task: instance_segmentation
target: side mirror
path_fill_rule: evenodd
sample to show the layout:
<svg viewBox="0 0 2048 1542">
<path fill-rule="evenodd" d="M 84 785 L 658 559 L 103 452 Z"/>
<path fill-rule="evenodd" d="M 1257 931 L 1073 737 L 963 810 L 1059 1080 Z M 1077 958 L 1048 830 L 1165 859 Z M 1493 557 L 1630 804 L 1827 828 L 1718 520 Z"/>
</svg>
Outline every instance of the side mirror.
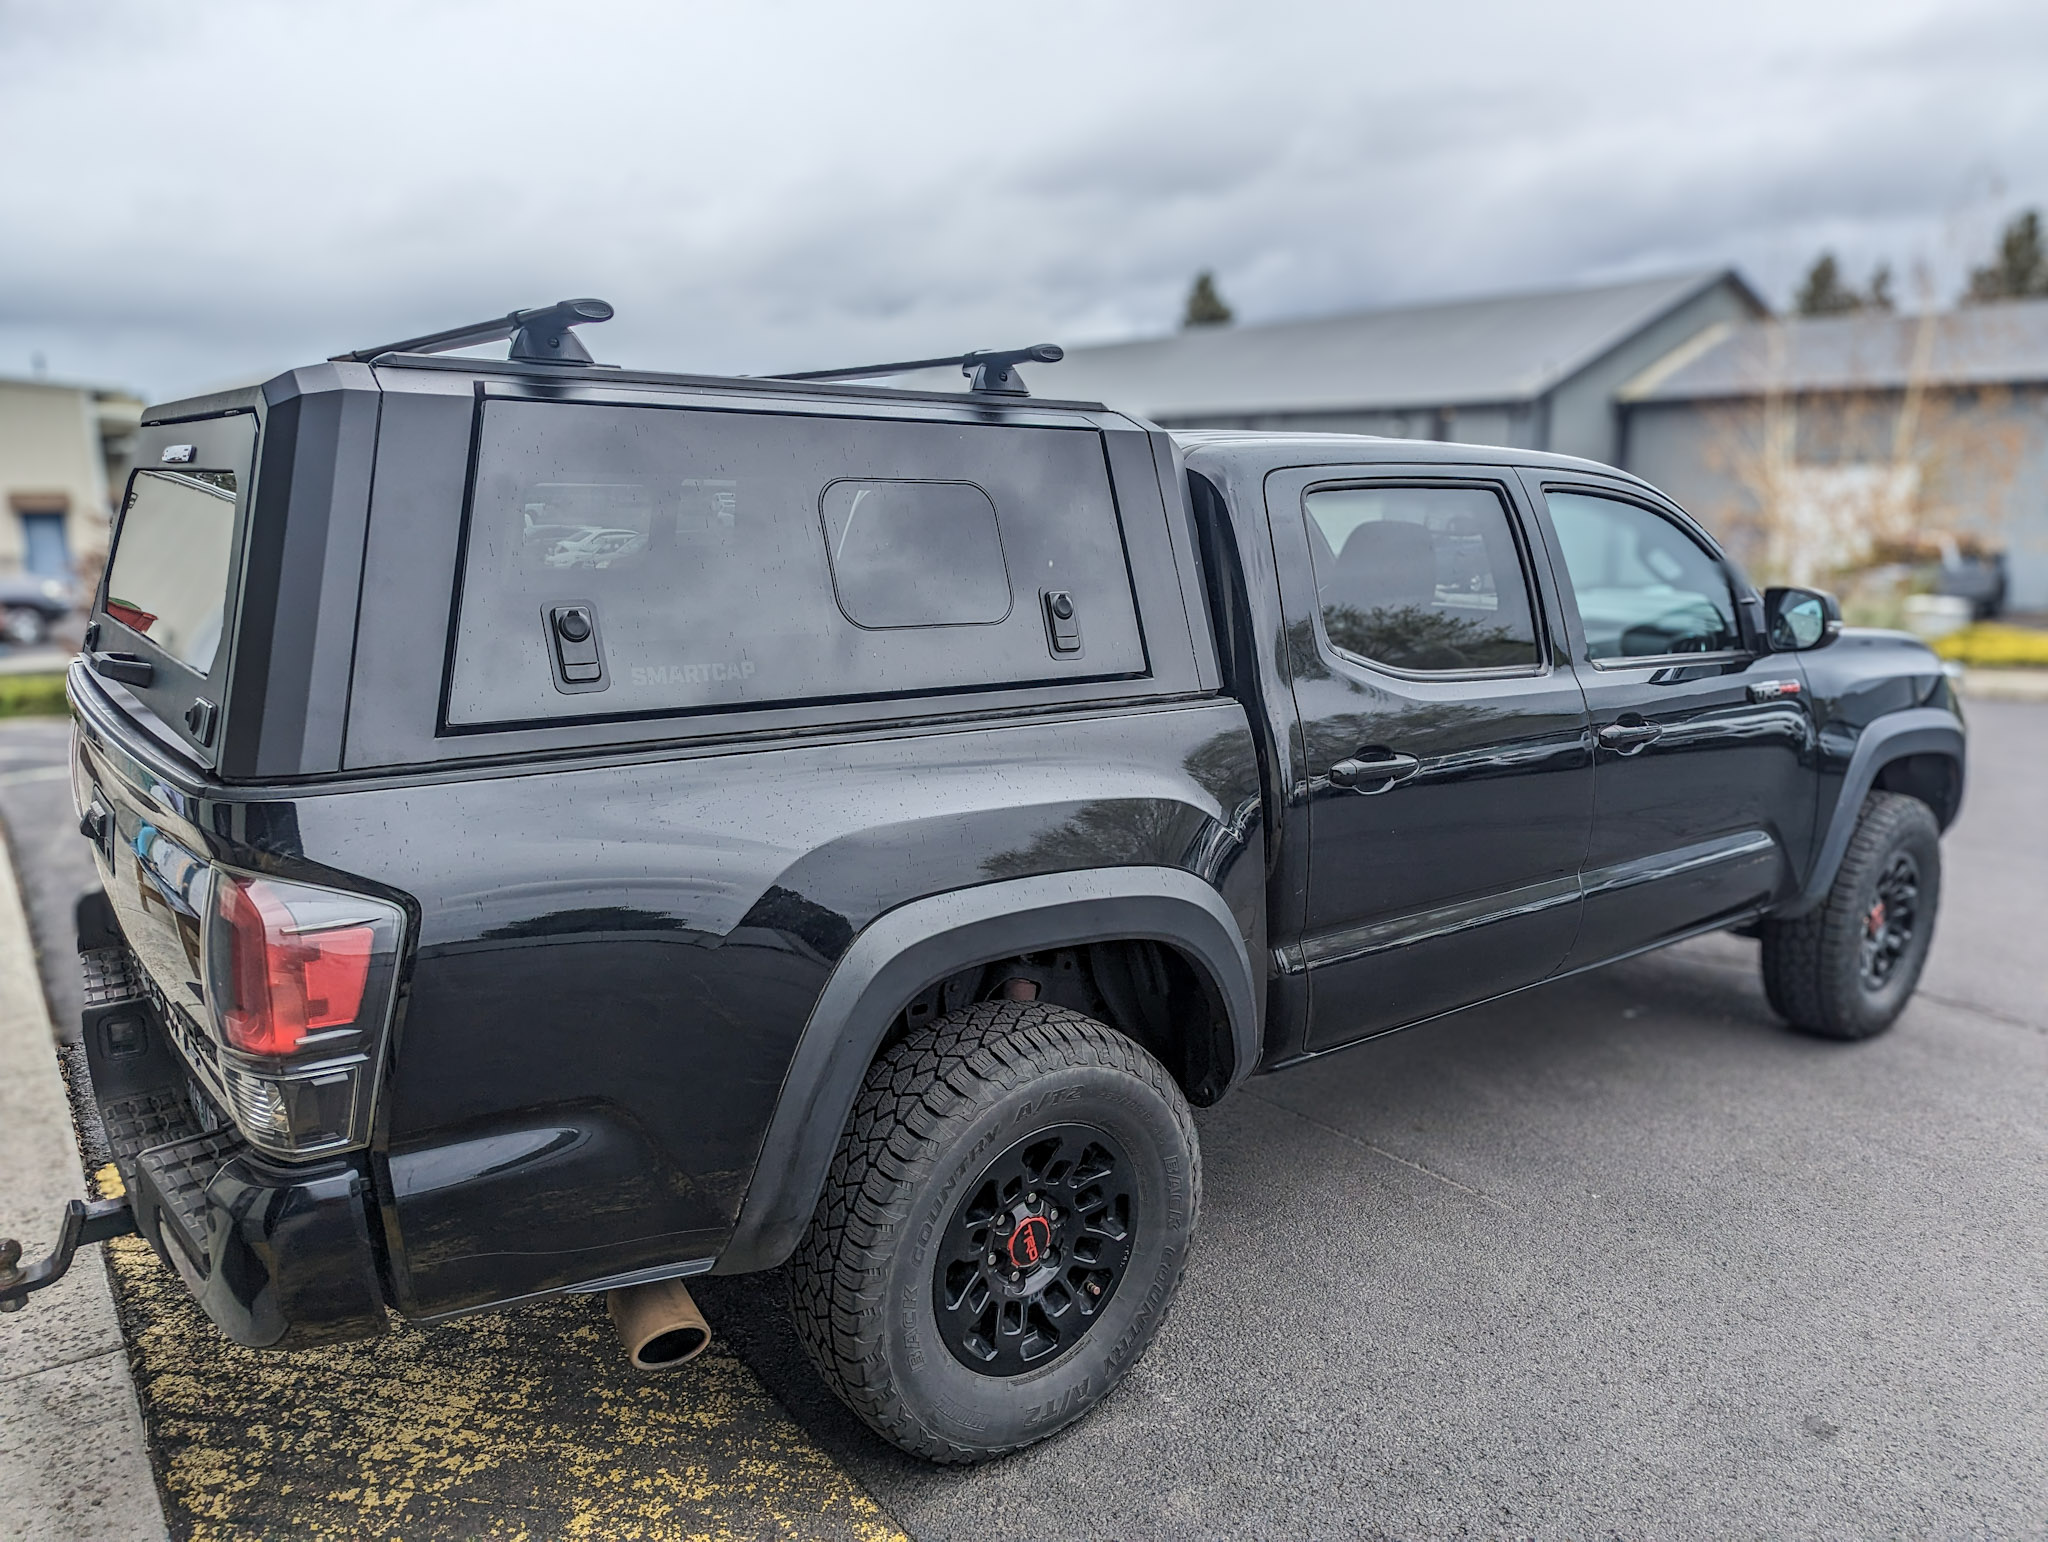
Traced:
<svg viewBox="0 0 2048 1542">
<path fill-rule="evenodd" d="M 1828 645 L 1840 635 L 1843 625 L 1840 605 L 1834 596 L 1823 591 L 1786 587 L 1773 587 L 1765 591 L 1764 602 L 1766 630 L 1771 650 L 1781 652 L 1807 651 Z"/>
</svg>

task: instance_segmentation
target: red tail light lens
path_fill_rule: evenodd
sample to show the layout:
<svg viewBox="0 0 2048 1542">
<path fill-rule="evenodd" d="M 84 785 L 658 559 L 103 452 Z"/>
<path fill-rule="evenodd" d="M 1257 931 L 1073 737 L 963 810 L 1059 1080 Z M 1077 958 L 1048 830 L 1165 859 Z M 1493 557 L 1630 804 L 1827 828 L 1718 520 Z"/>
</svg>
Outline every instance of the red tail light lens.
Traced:
<svg viewBox="0 0 2048 1542">
<path fill-rule="evenodd" d="M 222 872 L 215 886 L 215 928 L 211 942 L 213 1003 L 223 1035 L 233 1047 L 255 1055 L 284 1056 L 298 1051 L 309 1034 L 363 1026 L 365 998 L 380 963 L 388 962 L 395 928 L 382 903 L 317 888 Z"/>
</svg>

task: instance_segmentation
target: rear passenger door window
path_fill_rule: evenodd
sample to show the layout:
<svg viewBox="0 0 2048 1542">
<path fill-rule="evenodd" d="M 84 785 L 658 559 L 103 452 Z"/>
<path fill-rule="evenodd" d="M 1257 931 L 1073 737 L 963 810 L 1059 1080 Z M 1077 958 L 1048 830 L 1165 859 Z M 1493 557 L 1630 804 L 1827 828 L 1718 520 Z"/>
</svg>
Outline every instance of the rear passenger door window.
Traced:
<svg viewBox="0 0 2048 1542">
<path fill-rule="evenodd" d="M 621 405 L 488 400 L 482 412 L 445 721 L 451 729 L 490 728 L 553 718 L 685 713 L 1141 676 L 1147 663 L 1101 437 L 1093 431 Z M 1080 646 L 1053 648 L 1047 615 L 1063 594 L 1079 627 Z"/>
<path fill-rule="evenodd" d="M 1430 673 L 1530 669 L 1540 664 L 1529 588 L 1507 510 L 1491 488 L 1432 486 L 1372 486 L 1316 489 L 1304 497 L 1323 628 L 1332 647 L 1359 660 L 1406 672 Z"/>
</svg>

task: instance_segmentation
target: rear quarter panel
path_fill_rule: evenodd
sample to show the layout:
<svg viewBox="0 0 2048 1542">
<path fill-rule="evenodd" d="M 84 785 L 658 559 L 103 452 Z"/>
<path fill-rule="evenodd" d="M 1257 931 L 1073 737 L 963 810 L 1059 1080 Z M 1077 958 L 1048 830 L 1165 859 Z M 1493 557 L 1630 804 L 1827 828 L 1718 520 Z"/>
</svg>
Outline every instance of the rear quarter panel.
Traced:
<svg viewBox="0 0 2048 1542">
<path fill-rule="evenodd" d="M 912 899 L 1006 877 L 1126 864 L 1208 867 L 1257 958 L 1264 939 L 1260 862 L 1218 835 L 1259 783 L 1249 732 L 1236 704 L 1219 702 L 733 753 L 466 778 L 300 799 L 293 819 L 305 857 L 411 894 L 420 908 L 417 947 L 381 1106 L 377 1164 L 401 1309 L 429 1316 L 716 1253 L 734 1221 L 799 1033 L 835 961 L 871 919 Z"/>
</svg>

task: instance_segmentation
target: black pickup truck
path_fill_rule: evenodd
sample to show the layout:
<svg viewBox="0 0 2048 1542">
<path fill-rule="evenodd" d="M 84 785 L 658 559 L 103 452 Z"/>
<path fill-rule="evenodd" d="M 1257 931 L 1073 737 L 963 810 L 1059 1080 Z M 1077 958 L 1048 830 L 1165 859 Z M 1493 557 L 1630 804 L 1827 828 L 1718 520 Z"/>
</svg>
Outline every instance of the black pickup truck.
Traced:
<svg viewBox="0 0 2048 1542">
<path fill-rule="evenodd" d="M 1098 405 L 1028 396 L 1015 354 L 968 355 L 969 391 L 889 390 L 858 377 L 717 378 L 594 367 L 569 327 L 606 309 L 580 301 L 286 372 L 261 387 L 151 409 L 72 695 L 76 805 L 105 886 L 80 907 L 90 1089 L 127 1197 L 72 1207 L 56 1254 L 0 1273 L 0 1303 L 17 1306 L 85 1241 L 138 1228 L 226 1334 L 249 1346 L 301 1347 L 567 1292 L 604 1292 L 639 1364 L 679 1360 L 705 1337 L 681 1279 L 786 1267 L 799 1335 L 834 1391 L 889 1441 L 941 1462 L 997 1455 L 1060 1429 L 1101 1399 L 1147 1347 L 1186 1269 L 1202 1196 L 1192 1105 L 1214 1104 L 1247 1078 L 1714 928 L 1759 934 L 1769 1000 L 1794 1028 L 1847 1040 L 1882 1032 L 1916 987 L 1936 915 L 1942 831 L 1962 797 L 1965 730 L 1938 660 L 1907 636 L 1846 630 L 1825 594 L 1752 588 L 1701 528 L 1647 484 L 1608 467 L 1537 452 L 1338 435 L 1164 431 Z M 434 351 L 512 335 L 504 363 Z"/>
</svg>

